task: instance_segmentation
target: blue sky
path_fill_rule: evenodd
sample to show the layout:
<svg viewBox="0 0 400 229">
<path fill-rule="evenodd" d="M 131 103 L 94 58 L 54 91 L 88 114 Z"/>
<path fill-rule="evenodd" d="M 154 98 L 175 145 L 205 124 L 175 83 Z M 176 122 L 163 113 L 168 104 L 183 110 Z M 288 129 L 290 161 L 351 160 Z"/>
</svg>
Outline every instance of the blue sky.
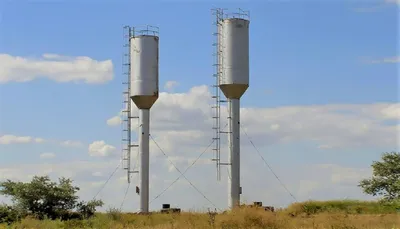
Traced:
<svg viewBox="0 0 400 229">
<path fill-rule="evenodd" d="M 398 4 L 381 1 L 324 1 L 319 3 L 315 1 L 222 1 L 218 2 L 204 1 L 162 1 L 149 3 L 122 1 L 2 1 L 0 5 L 0 54 L 30 58 L 40 58 L 43 54 L 50 53 L 71 57 L 86 56 L 98 61 L 112 60 L 113 80 L 102 84 L 62 83 L 43 78 L 25 82 L 11 82 L 0 84 L 0 135 L 33 136 L 45 139 L 74 140 L 88 144 L 97 140 L 103 140 L 118 148 L 120 143 L 120 129 L 108 126 L 105 121 L 121 111 L 122 71 L 122 26 L 150 24 L 160 27 L 160 90 L 164 91 L 163 86 L 168 80 L 180 83 L 173 91 L 186 94 L 191 87 L 212 84 L 212 18 L 210 8 L 217 7 L 233 9 L 240 7 L 251 11 L 250 36 L 250 86 L 242 100 L 242 107 L 263 109 L 295 106 L 341 104 L 357 104 L 398 103 L 398 59 L 392 63 L 384 58 L 396 58 L 398 54 Z M 396 146 L 371 145 L 368 149 L 341 148 L 334 153 L 321 154 L 317 149 L 311 149 L 307 141 L 268 147 L 267 152 L 278 150 L 289 152 L 299 149 L 310 152 L 309 157 L 298 157 L 299 163 L 337 163 L 343 166 L 368 167 L 371 160 L 377 158 L 382 150 L 391 149 L 395 150 Z M 22 163 L 41 163 L 38 155 L 44 152 L 56 152 L 55 162 L 82 160 L 96 161 L 101 159 L 90 157 L 85 147 L 76 149 L 63 148 L 53 144 L 0 145 L 0 166 Z M 281 165 L 283 159 L 297 158 L 297 153 L 289 153 L 270 160 Z M 356 156 L 345 159 L 349 152 L 366 152 L 366 159 L 359 162 Z M 287 163 L 297 164 L 296 159 Z"/>
</svg>

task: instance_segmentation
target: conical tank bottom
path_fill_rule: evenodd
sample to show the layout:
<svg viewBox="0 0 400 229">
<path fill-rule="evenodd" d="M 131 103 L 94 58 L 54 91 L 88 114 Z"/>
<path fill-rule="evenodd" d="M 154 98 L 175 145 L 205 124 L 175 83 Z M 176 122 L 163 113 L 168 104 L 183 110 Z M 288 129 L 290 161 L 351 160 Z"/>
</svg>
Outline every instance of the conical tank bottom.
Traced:
<svg viewBox="0 0 400 229">
<path fill-rule="evenodd" d="M 241 97 L 245 92 L 249 86 L 248 84 L 221 84 L 220 87 L 221 90 L 224 94 L 226 98 L 233 99 L 240 99 Z"/>
<path fill-rule="evenodd" d="M 154 103 L 155 103 L 158 98 L 158 94 L 156 95 L 145 95 L 131 96 L 131 98 L 132 100 L 139 109 L 150 109 Z"/>
</svg>

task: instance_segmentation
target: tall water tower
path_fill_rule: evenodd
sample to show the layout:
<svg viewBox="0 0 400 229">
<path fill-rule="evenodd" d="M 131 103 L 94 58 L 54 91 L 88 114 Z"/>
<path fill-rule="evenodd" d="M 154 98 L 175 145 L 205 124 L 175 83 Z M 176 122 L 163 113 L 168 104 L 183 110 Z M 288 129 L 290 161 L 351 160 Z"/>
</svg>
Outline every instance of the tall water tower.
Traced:
<svg viewBox="0 0 400 229">
<path fill-rule="evenodd" d="M 217 17 L 217 69 L 218 86 L 226 97 L 229 109 L 228 125 L 229 129 L 227 133 L 229 145 L 229 155 L 227 163 L 221 163 L 219 155 L 217 158 L 217 165 L 228 165 L 229 176 L 228 181 L 228 205 L 231 209 L 240 205 L 240 195 L 242 191 L 240 184 L 240 99 L 249 86 L 249 22 L 248 18 L 250 13 L 239 9 L 239 13 L 226 14 L 219 8 L 216 13 Z M 220 125 L 218 122 L 218 126 L 214 129 L 218 129 L 218 134 L 216 138 L 219 140 L 219 133 L 225 133 L 220 130 Z M 219 103 L 225 101 L 221 100 L 220 96 L 216 96 L 218 100 L 217 108 L 219 109 Z"/>
<path fill-rule="evenodd" d="M 149 213 L 149 163 L 150 109 L 158 98 L 159 94 L 159 44 L 158 27 L 146 26 L 144 27 L 129 27 L 129 68 L 128 73 L 129 77 L 128 93 L 128 97 L 132 100 L 139 110 L 139 114 L 137 118 L 139 119 L 138 141 L 138 145 L 128 144 L 129 153 L 128 160 L 128 182 L 130 182 L 130 173 L 139 173 L 139 187 L 137 191 L 140 197 L 140 213 Z M 130 166 L 130 147 L 139 147 L 139 171 L 131 171 Z M 130 120 L 128 124 L 128 131 L 130 133 Z M 128 120 L 135 117 L 128 116 Z M 130 134 L 129 134 L 129 143 L 130 141 Z"/>
</svg>

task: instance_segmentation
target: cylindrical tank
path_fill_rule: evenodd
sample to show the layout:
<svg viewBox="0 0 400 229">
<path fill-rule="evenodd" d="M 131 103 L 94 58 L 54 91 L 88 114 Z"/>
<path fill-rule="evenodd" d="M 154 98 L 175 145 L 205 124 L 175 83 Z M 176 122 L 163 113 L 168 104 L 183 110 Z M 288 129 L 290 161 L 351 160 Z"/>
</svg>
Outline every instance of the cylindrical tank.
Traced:
<svg viewBox="0 0 400 229">
<path fill-rule="evenodd" d="M 241 18 L 229 18 L 222 21 L 222 59 L 223 57 L 222 66 L 222 75 L 220 81 L 220 88 L 228 99 L 240 99 L 249 86 L 249 21 Z"/>
<path fill-rule="evenodd" d="M 150 109 L 158 98 L 159 92 L 159 84 L 158 80 L 159 72 L 158 64 L 159 58 L 159 37 L 152 35 L 139 35 L 141 36 L 131 37 L 130 41 L 131 47 L 131 62 L 130 66 L 131 74 L 131 99 L 139 109 Z"/>
</svg>

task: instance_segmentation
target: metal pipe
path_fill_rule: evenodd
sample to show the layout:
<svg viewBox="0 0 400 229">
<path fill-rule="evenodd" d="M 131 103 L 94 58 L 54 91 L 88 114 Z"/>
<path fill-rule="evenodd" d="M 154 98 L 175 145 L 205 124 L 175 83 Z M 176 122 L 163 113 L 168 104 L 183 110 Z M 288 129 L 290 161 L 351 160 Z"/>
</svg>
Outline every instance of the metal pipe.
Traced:
<svg viewBox="0 0 400 229">
<path fill-rule="evenodd" d="M 140 212 L 145 213 L 149 213 L 149 141 L 150 113 L 150 109 L 139 109 L 140 127 L 139 142 L 140 164 L 140 173 L 139 171 L 140 177 Z"/>
<path fill-rule="evenodd" d="M 229 126 L 229 135 L 228 139 L 230 147 L 229 162 L 230 162 L 229 171 L 231 177 L 228 181 L 229 191 L 229 195 L 228 193 L 229 199 L 228 201 L 230 209 L 240 206 L 240 99 L 229 99 L 229 111 L 230 115 Z"/>
</svg>

